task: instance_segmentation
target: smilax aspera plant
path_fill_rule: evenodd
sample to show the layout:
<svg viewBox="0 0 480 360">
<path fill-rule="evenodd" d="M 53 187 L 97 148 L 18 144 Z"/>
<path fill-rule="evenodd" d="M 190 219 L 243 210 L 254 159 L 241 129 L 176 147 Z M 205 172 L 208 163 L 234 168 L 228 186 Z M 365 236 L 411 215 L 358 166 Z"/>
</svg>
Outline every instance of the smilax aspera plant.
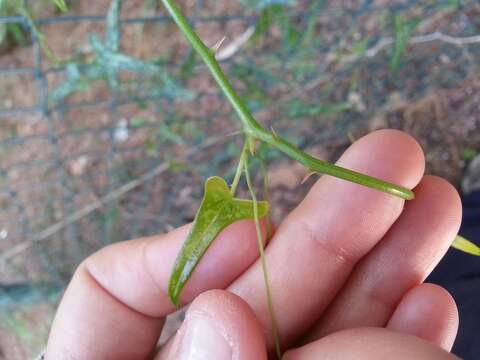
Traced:
<svg viewBox="0 0 480 360">
<path fill-rule="evenodd" d="M 229 225 L 241 219 L 253 219 L 255 223 L 261 262 L 265 281 L 266 296 L 271 317 L 277 355 L 281 358 L 281 351 L 276 329 L 277 328 L 268 279 L 268 273 L 264 253 L 264 241 L 260 226 L 260 218 L 264 218 L 268 236 L 269 225 L 268 220 L 268 195 L 264 195 L 265 201 L 258 201 L 253 187 L 249 167 L 249 158 L 256 155 L 256 147 L 260 141 L 277 149 L 302 164 L 311 173 L 321 173 L 369 187 L 407 200 L 414 199 L 414 193 L 408 189 L 397 185 L 322 161 L 304 152 L 274 132 L 266 129 L 257 122 L 229 82 L 215 57 L 215 50 L 206 46 L 191 27 L 182 13 L 173 0 L 161 0 L 179 28 L 204 62 L 239 117 L 245 140 L 233 182 L 229 187 L 223 178 L 215 176 L 208 178 L 205 184 L 204 195 L 190 231 L 174 265 L 169 284 L 169 295 L 175 306 L 179 306 L 181 292 L 196 266 L 210 245 L 220 232 Z M 476 255 L 480 255 L 480 248 L 458 235 L 452 245 L 461 250 Z M 239 199 L 235 197 L 237 187 L 242 176 L 245 177 L 251 200 Z M 264 193 L 268 185 L 264 170 Z"/>
</svg>

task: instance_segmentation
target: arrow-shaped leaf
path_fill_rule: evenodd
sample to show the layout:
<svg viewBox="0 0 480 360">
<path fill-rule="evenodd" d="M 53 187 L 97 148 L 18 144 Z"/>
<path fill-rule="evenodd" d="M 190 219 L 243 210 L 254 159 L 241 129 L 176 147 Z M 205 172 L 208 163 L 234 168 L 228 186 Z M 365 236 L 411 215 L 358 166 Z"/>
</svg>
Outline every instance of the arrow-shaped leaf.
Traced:
<svg viewBox="0 0 480 360">
<path fill-rule="evenodd" d="M 221 177 L 211 177 L 206 180 L 204 196 L 190 231 L 184 244 L 177 257 L 172 273 L 169 284 L 169 295 L 173 303 L 178 306 L 180 294 L 184 286 L 193 272 L 196 266 L 210 245 L 220 232 L 229 225 L 241 219 L 254 219 L 253 201 L 234 198 L 231 194 L 227 184 Z M 258 202 L 258 212 L 260 217 L 264 217 L 268 212 L 268 203 L 264 201 Z"/>
</svg>

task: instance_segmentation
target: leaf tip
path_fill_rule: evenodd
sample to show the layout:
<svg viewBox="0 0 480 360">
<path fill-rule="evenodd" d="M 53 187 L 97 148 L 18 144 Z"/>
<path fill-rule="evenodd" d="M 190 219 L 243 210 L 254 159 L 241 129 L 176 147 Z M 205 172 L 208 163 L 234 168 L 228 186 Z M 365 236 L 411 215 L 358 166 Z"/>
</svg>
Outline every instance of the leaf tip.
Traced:
<svg viewBox="0 0 480 360">
<path fill-rule="evenodd" d="M 480 256 L 480 247 L 475 244 L 472 242 L 459 235 L 457 235 L 454 240 L 451 246 L 456 249 L 469 254 L 476 256 Z"/>
<path fill-rule="evenodd" d="M 178 281 L 176 281 L 174 277 L 172 277 L 169 282 L 168 295 L 172 303 L 178 310 L 179 306 L 179 300 L 181 289 L 179 285 Z"/>
</svg>

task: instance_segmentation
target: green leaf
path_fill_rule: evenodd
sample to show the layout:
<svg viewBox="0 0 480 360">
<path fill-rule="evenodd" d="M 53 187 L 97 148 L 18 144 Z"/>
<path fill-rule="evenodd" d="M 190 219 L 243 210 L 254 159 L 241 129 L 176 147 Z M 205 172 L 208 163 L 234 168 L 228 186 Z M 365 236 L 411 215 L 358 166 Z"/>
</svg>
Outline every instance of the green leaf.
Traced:
<svg viewBox="0 0 480 360">
<path fill-rule="evenodd" d="M 134 117 L 130 119 L 130 127 L 135 128 L 139 128 L 149 123 L 150 121 L 148 117 L 142 116 L 134 116 Z"/>
<path fill-rule="evenodd" d="M 179 76 L 184 80 L 186 80 L 192 77 L 194 73 L 197 58 L 197 54 L 196 52 L 192 50 L 189 54 L 186 59 L 181 65 L 179 69 Z"/>
<path fill-rule="evenodd" d="M 269 7 L 277 5 L 288 6 L 292 6 L 296 5 L 296 1 L 294 0 L 259 0 L 261 1 L 255 0 L 240 0 L 241 3 L 246 7 L 261 11 L 262 10 Z"/>
<path fill-rule="evenodd" d="M 241 219 L 254 219 L 253 201 L 234 198 L 231 194 L 228 186 L 224 179 L 215 176 L 208 178 L 205 184 L 204 196 L 190 231 L 184 244 L 177 257 L 172 273 L 169 284 L 169 295 L 174 305 L 178 307 L 180 294 L 184 286 L 193 272 L 196 266 L 210 245 L 220 232 L 229 225 Z M 258 204 L 258 213 L 260 217 L 264 217 L 268 212 L 268 203 L 261 200 Z"/>
<path fill-rule="evenodd" d="M 476 149 L 466 147 L 461 149 L 461 156 L 462 160 L 469 161 L 473 160 L 477 155 L 478 153 Z"/>
<path fill-rule="evenodd" d="M 365 54 L 368 47 L 368 38 L 365 38 L 361 40 L 354 43 L 352 47 L 352 50 L 355 55 L 359 57 L 363 57 Z"/>
<path fill-rule="evenodd" d="M 59 10 L 63 12 L 67 12 L 68 10 L 68 8 L 64 0 L 52 0 L 52 2 L 56 5 Z"/>
<path fill-rule="evenodd" d="M 287 112 L 290 118 L 306 117 L 310 117 L 315 116 L 322 114 L 333 114 L 342 112 L 347 111 L 352 109 L 352 104 L 348 102 L 331 103 L 315 105 L 307 104 L 302 101 L 296 100 L 298 99 L 294 99 L 287 103 L 285 111 Z"/>
<path fill-rule="evenodd" d="M 137 59 L 131 57 L 127 55 L 120 53 L 115 53 L 107 51 L 105 53 L 105 62 L 107 62 L 114 68 L 119 70 L 123 70 L 132 72 L 136 72 L 140 74 L 151 74 L 159 71 L 159 67 L 153 64 Z"/>
<path fill-rule="evenodd" d="M 0 45 L 5 40 L 7 32 L 6 29 L 6 25 L 4 24 L 0 24 Z"/>
<path fill-rule="evenodd" d="M 71 63 L 66 66 L 66 80 L 62 83 L 50 93 L 50 99 L 55 102 L 61 100 L 62 100 L 74 92 L 79 91 L 85 91 L 88 87 L 88 82 L 82 76 L 78 67 L 76 63 Z"/>
<path fill-rule="evenodd" d="M 401 15 L 395 15 L 393 19 L 394 23 L 394 52 L 390 62 L 390 69 L 394 71 L 399 67 L 400 61 L 406 50 L 408 43 L 413 31 L 416 27 L 418 25 L 419 21 L 415 19 L 410 21 L 405 21 Z"/>
<path fill-rule="evenodd" d="M 119 21 L 120 9 L 121 5 L 120 0 L 113 0 L 111 4 L 107 14 L 106 25 L 106 33 L 105 44 L 111 51 L 115 52 L 119 51 L 120 43 L 120 36 Z"/>
<path fill-rule="evenodd" d="M 480 247 L 459 235 L 457 235 L 453 242 L 451 246 L 456 249 L 469 254 L 477 256 L 480 256 Z"/>
<path fill-rule="evenodd" d="M 163 123 L 162 123 L 159 128 L 159 134 L 163 139 L 168 140 L 178 145 L 183 145 L 186 143 L 185 142 L 181 136 L 180 136 L 169 128 L 169 126 Z"/>
</svg>

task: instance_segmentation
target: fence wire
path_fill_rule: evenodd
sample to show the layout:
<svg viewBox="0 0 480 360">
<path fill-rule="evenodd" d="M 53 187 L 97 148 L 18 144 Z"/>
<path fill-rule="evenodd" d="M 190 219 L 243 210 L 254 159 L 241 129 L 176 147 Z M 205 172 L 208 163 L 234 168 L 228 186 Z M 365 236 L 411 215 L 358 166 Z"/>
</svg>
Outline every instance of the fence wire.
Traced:
<svg viewBox="0 0 480 360">
<path fill-rule="evenodd" d="M 201 195 L 201 183 L 206 176 L 217 174 L 229 177 L 238 151 L 237 124 L 229 106 L 210 78 L 205 68 L 189 48 L 161 7 L 150 1 L 124 1 L 119 3 L 123 9 L 115 16 L 110 7 L 114 2 L 72 2 L 70 11 L 65 14 L 50 13 L 47 17 L 35 17 L 34 23 L 22 15 L 0 16 L 0 27 L 18 28 L 28 44 L 10 44 L 8 50 L 0 49 L 0 212 L 0 309 L 9 310 L 57 297 L 82 259 L 101 247 L 116 241 L 163 232 L 190 220 Z M 349 142 L 347 135 L 372 128 L 371 122 L 397 96 L 409 102 L 428 95 L 431 89 L 456 89 L 478 72 L 480 45 L 479 5 L 474 1 L 262 1 L 199 1 L 182 3 L 191 23 L 209 46 L 227 36 L 219 51 L 222 65 L 254 114 L 267 126 L 272 126 L 304 148 L 325 144 L 326 157 L 336 156 Z M 57 62 L 46 56 L 45 43 L 64 61 Z M 469 129 L 470 136 L 462 144 L 470 148 L 476 140 Z M 384 125 L 400 126 L 393 115 Z M 89 14 L 88 5 L 103 12 Z M 479 126 L 479 120 L 475 114 L 472 125 Z M 273 161 L 277 155 L 269 150 L 268 155 Z"/>
</svg>

